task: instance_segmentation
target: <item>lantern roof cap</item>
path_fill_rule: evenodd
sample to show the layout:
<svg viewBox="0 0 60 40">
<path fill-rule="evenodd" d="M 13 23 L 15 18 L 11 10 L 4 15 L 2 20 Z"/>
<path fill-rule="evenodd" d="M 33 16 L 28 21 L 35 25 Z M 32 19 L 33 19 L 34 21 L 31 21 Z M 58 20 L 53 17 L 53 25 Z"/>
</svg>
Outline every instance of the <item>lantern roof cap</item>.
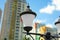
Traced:
<svg viewBox="0 0 60 40">
<path fill-rule="evenodd" d="M 55 25 L 59 23 L 60 23 L 60 15 L 59 18 L 57 22 L 55 22 Z"/>
<path fill-rule="evenodd" d="M 24 12 L 20 13 L 20 16 L 24 14 L 31 14 L 35 15 L 36 18 L 37 14 L 31 10 L 29 5 L 28 3 L 26 10 Z"/>
</svg>

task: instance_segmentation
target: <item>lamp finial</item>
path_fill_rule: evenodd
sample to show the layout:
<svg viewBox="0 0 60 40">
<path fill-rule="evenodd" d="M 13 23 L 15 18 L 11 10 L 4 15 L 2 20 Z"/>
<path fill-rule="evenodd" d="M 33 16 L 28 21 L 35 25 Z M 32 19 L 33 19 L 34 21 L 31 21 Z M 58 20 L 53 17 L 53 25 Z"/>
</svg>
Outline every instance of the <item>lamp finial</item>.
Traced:
<svg viewBox="0 0 60 40">
<path fill-rule="evenodd" d="M 28 2 L 27 8 L 31 8 L 30 7 Z"/>
<path fill-rule="evenodd" d="M 60 19 L 60 16 L 59 17 Z"/>
</svg>

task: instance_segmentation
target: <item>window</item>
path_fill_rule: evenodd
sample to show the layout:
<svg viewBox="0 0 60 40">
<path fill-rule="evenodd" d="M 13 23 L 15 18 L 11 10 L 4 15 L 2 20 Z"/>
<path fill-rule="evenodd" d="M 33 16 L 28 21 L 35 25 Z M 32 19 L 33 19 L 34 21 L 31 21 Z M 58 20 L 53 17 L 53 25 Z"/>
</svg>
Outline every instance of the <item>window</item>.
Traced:
<svg viewBox="0 0 60 40">
<path fill-rule="evenodd" d="M 20 31 L 18 29 L 15 31 Z"/>
<path fill-rule="evenodd" d="M 20 7 L 17 9 L 22 9 Z"/>
<path fill-rule="evenodd" d="M 16 13 L 19 14 L 21 13 Z"/>
<path fill-rule="evenodd" d="M 15 25 L 20 25 L 18 23 Z"/>
<path fill-rule="evenodd" d="M 17 38 L 18 38 L 18 36 L 14 36 Z"/>
<path fill-rule="evenodd" d="M 17 0 L 20 2 L 21 2 L 21 0 Z"/>
<path fill-rule="evenodd" d="M 15 27 L 18 28 L 20 27 Z"/>
<path fill-rule="evenodd" d="M 17 6 L 20 7 L 21 7 L 21 5 Z"/>
<path fill-rule="evenodd" d="M 19 20 L 18 16 L 16 19 Z"/>
<path fill-rule="evenodd" d="M 15 34 L 18 35 L 18 33 Z"/>
<path fill-rule="evenodd" d="M 16 25 L 16 27 L 19 27 L 21 25 Z"/>
<path fill-rule="evenodd" d="M 19 14 L 16 15 L 19 16 Z"/>
<path fill-rule="evenodd" d="M 21 22 L 16 22 L 17 25 L 21 24 L 19 23 Z"/>
<path fill-rule="evenodd" d="M 19 17 L 21 16 L 16 16 Z"/>
<path fill-rule="evenodd" d="M 18 12 L 21 12 L 19 9 Z"/>
<path fill-rule="evenodd" d="M 19 23 L 21 21 L 15 21 Z"/>
<path fill-rule="evenodd" d="M 19 39 L 14 39 L 17 40 Z"/>
</svg>

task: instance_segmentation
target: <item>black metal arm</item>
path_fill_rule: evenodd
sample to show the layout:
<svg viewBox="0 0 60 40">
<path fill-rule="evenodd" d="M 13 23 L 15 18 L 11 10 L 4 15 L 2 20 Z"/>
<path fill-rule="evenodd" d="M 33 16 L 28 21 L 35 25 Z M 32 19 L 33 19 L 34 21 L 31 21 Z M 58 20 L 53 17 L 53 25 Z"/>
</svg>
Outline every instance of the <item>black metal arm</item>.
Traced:
<svg viewBox="0 0 60 40">
<path fill-rule="evenodd" d="M 30 34 L 29 36 L 34 40 L 34 39 Z"/>
<path fill-rule="evenodd" d="M 60 36 L 52 36 L 50 32 L 48 32 L 45 34 L 34 33 L 24 32 L 22 32 L 28 35 L 30 35 L 31 38 L 34 40 L 34 39 L 31 35 L 35 35 L 41 36 L 45 36 L 46 40 L 49 40 L 47 39 L 51 40 L 51 38 L 60 38 Z"/>
<path fill-rule="evenodd" d="M 31 35 L 29 34 L 34 35 L 45 36 L 45 35 L 37 33 L 35 33 L 23 32 L 24 33 L 28 35 Z"/>
</svg>

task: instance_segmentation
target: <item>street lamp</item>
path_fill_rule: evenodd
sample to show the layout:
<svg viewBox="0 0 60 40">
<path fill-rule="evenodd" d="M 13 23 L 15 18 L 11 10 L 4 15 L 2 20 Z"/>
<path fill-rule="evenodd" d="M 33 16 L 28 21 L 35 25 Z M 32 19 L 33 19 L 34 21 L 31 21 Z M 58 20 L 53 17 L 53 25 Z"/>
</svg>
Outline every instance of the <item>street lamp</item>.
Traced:
<svg viewBox="0 0 60 40">
<path fill-rule="evenodd" d="M 32 28 L 32 24 L 34 19 L 37 15 L 36 13 L 31 10 L 29 5 L 28 4 L 26 11 L 22 12 L 20 15 L 23 21 L 24 25 L 24 29 L 27 33 L 26 34 L 30 35 L 30 37 L 34 40 L 33 38 L 29 33 L 29 31 L 31 31 L 33 27 Z"/>
<path fill-rule="evenodd" d="M 60 37 L 52 36 L 50 32 L 48 32 L 45 34 L 34 33 L 30 33 L 30 32 L 32 29 L 33 28 L 32 25 L 34 18 L 38 15 L 36 13 L 31 10 L 29 5 L 28 4 L 26 11 L 25 11 L 21 13 L 20 14 L 21 19 L 22 18 L 24 25 L 24 30 L 27 32 L 22 32 L 28 35 L 30 35 L 30 37 L 34 40 L 32 36 L 30 34 L 34 35 L 45 36 L 46 38 L 46 40 L 49 40 L 47 39 L 51 40 L 51 38 L 58 38 Z"/>
<path fill-rule="evenodd" d="M 57 28 L 57 30 L 58 34 L 57 32 L 58 35 L 56 36 L 60 35 L 60 15 L 59 18 L 55 23 L 55 24 Z M 59 39 L 60 39 L 60 38 L 59 37 Z"/>
<path fill-rule="evenodd" d="M 22 18 L 24 25 L 24 30 L 28 32 L 31 31 L 33 27 L 32 28 L 32 23 L 35 17 L 36 17 L 36 13 L 31 10 L 29 5 L 28 4 L 26 11 L 22 12 L 20 15 Z"/>
<path fill-rule="evenodd" d="M 55 24 L 57 28 L 58 33 L 60 34 L 59 31 L 60 33 L 60 15 L 59 18 L 57 21 L 56 23 L 55 21 Z"/>
<path fill-rule="evenodd" d="M 60 15 L 59 18 L 57 21 L 56 23 L 55 21 L 55 25 L 58 27 L 60 27 Z"/>
</svg>

